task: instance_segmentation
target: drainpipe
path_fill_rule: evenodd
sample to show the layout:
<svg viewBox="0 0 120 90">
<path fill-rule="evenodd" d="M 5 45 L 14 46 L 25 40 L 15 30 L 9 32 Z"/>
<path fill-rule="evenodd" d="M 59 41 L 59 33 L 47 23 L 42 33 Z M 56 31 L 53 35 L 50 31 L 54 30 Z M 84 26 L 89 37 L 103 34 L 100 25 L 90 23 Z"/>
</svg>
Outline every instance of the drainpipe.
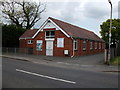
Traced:
<svg viewBox="0 0 120 90">
<path fill-rule="evenodd" d="M 71 57 L 72 59 L 74 56 L 74 40 L 71 36 L 71 38 L 73 41 L 73 53 Z"/>
</svg>

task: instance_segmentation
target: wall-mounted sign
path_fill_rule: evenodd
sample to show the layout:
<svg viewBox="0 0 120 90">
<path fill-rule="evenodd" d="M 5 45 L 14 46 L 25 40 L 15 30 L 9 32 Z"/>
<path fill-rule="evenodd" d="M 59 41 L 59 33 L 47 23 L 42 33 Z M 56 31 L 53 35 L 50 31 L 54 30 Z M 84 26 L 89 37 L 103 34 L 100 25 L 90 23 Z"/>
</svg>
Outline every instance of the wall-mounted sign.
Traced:
<svg viewBox="0 0 120 90">
<path fill-rule="evenodd" d="M 64 38 L 57 38 L 57 47 L 64 47 Z"/>
</svg>

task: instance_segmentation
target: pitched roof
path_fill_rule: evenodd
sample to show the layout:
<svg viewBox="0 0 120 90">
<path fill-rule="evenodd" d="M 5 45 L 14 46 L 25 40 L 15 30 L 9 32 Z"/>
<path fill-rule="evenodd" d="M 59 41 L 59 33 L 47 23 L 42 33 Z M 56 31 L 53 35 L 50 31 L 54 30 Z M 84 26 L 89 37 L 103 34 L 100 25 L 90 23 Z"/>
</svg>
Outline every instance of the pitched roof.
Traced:
<svg viewBox="0 0 120 90">
<path fill-rule="evenodd" d="M 20 38 L 32 38 L 34 35 L 38 30 L 39 29 L 32 29 L 28 30 L 21 35 Z"/>
<path fill-rule="evenodd" d="M 49 19 L 50 19 L 62 29 L 68 34 L 72 37 L 80 38 L 84 39 L 88 39 L 93 40 L 100 41 L 104 42 L 104 40 L 103 40 L 99 37 L 93 32 L 79 27 L 68 23 L 64 22 L 60 20 L 49 17 Z"/>
<path fill-rule="evenodd" d="M 93 32 L 79 27 L 68 23 L 64 22 L 60 20 L 49 17 L 47 20 L 50 19 L 51 20 L 59 27 L 66 33 L 70 36 L 76 38 L 86 39 L 100 41 L 104 42 L 104 40 L 103 40 L 99 37 Z M 39 30 L 37 29 L 30 29 L 32 30 L 27 30 L 24 34 L 20 36 L 20 39 L 25 38 L 33 38 L 33 36 L 38 34 Z"/>
</svg>

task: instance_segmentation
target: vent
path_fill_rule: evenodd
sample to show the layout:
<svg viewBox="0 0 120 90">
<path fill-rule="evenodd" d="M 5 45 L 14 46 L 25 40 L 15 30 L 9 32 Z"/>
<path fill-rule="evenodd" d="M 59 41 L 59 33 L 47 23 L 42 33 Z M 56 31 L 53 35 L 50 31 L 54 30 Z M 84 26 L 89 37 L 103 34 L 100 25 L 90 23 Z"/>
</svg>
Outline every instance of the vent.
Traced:
<svg viewBox="0 0 120 90">
<path fill-rule="evenodd" d="M 48 23 L 50 23 L 50 20 L 48 20 Z"/>
</svg>

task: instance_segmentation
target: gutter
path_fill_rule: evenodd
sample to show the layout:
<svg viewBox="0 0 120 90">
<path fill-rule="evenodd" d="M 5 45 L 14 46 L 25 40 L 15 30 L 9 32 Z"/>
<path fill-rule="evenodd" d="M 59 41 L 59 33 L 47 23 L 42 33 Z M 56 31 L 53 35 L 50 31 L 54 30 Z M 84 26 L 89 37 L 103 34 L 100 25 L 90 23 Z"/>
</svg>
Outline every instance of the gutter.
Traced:
<svg viewBox="0 0 120 90">
<path fill-rule="evenodd" d="M 73 41 L 73 53 L 71 57 L 72 59 L 74 56 L 74 40 L 71 36 L 71 38 Z"/>
</svg>

